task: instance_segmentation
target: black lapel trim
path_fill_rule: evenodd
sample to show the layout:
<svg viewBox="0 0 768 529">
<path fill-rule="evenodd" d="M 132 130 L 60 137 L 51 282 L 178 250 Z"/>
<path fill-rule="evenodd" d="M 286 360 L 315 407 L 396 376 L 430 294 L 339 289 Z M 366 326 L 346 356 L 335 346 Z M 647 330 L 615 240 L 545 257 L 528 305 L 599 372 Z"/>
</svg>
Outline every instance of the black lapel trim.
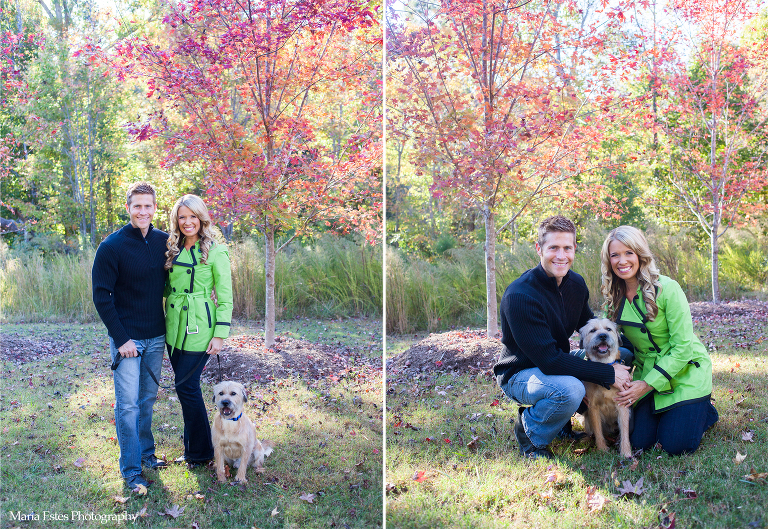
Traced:
<svg viewBox="0 0 768 529">
<path fill-rule="evenodd" d="M 633 304 L 642 318 L 643 325 L 640 327 L 645 329 L 649 339 L 655 352 L 658 353 L 661 351 L 657 344 L 656 344 L 650 331 L 645 324 L 649 321 L 639 306 L 638 302 L 639 296 L 636 296 L 633 301 Z"/>
<path fill-rule="evenodd" d="M 194 254 L 195 246 L 193 245 L 190 249 L 190 254 L 192 258 L 193 263 L 192 264 L 192 272 L 190 276 L 190 283 L 189 292 L 192 293 L 194 289 L 194 287 L 195 267 L 197 266 L 197 261 Z"/>
</svg>

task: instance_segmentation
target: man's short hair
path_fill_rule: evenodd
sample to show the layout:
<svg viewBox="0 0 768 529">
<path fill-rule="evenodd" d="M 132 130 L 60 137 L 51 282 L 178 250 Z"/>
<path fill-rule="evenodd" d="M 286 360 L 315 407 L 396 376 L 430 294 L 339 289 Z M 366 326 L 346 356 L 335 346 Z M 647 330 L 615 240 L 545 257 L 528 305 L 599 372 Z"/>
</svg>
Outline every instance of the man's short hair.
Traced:
<svg viewBox="0 0 768 529">
<path fill-rule="evenodd" d="M 137 194 L 143 194 L 152 195 L 153 203 L 156 203 L 156 194 L 155 190 L 152 185 L 146 182 L 135 182 L 129 186 L 127 191 L 126 198 L 126 203 L 129 207 L 131 205 L 132 197 Z"/>
<path fill-rule="evenodd" d="M 551 232 L 557 232 L 572 233 L 574 237 L 574 246 L 576 241 L 576 226 L 571 220 L 561 215 L 557 215 L 546 218 L 544 221 L 542 221 L 538 228 L 538 239 L 537 241 L 540 247 L 544 246 L 546 235 Z"/>
</svg>

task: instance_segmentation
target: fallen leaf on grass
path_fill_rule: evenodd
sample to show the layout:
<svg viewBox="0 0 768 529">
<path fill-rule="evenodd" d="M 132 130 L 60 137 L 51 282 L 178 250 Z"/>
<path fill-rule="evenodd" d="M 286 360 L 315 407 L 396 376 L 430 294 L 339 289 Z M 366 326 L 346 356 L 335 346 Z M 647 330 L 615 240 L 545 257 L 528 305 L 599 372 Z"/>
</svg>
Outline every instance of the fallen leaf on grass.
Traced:
<svg viewBox="0 0 768 529">
<path fill-rule="evenodd" d="M 139 495 L 146 495 L 148 491 L 146 486 L 142 485 L 143 484 L 139 484 L 131 491 Z"/>
<path fill-rule="evenodd" d="M 642 494 L 646 491 L 643 488 L 643 478 L 641 477 L 634 485 L 628 480 L 622 481 L 622 487 L 617 488 L 619 493 L 620 493 L 619 497 L 626 497 L 631 498 Z"/>
<path fill-rule="evenodd" d="M 492 403 L 491 402 L 491 406 L 497 406 L 499 405 L 499 401 L 498 399 L 494 399 Z"/>
<path fill-rule="evenodd" d="M 743 432 L 741 437 L 743 441 L 755 442 L 754 441 L 753 439 L 754 431 L 750 430 L 748 431 Z"/>
<path fill-rule="evenodd" d="M 178 505 L 174 505 L 170 508 L 166 508 L 164 512 L 157 513 L 162 516 L 169 516 L 175 519 L 179 517 L 184 511 L 185 507 L 181 507 L 180 509 Z"/>
<path fill-rule="evenodd" d="M 300 499 L 306 501 L 311 504 L 313 504 L 316 496 L 315 494 L 305 493 L 300 496 Z"/>
<path fill-rule="evenodd" d="M 741 453 L 737 451 L 737 455 L 736 456 L 733 460 L 736 465 L 738 465 L 742 463 L 748 455 L 746 453 L 742 455 Z"/>
<path fill-rule="evenodd" d="M 85 463 L 85 459 L 81 457 L 82 458 L 79 458 L 75 461 L 73 462 L 74 466 L 79 467 L 77 468 L 82 468 L 84 463 Z"/>
<path fill-rule="evenodd" d="M 588 511 L 600 511 L 605 505 L 610 500 L 598 492 L 596 486 L 591 486 L 587 488 L 586 503 Z"/>
<path fill-rule="evenodd" d="M 662 508 L 661 512 L 659 513 L 660 529 L 675 529 L 675 512 L 668 512 L 666 508 Z"/>
<path fill-rule="evenodd" d="M 582 455 L 588 451 L 588 448 L 578 448 L 580 449 L 575 449 L 574 452 L 575 455 Z"/>
<path fill-rule="evenodd" d="M 129 499 L 129 497 L 115 496 L 112 498 L 118 503 L 125 504 Z"/>
<path fill-rule="evenodd" d="M 422 471 L 418 471 L 413 475 L 412 479 L 420 483 L 426 480 L 436 476 L 438 474 L 435 472 Z"/>
<path fill-rule="evenodd" d="M 477 446 L 477 442 L 480 438 L 478 436 L 474 436 L 466 445 L 468 449 L 472 451 L 476 451 L 478 447 Z"/>
<path fill-rule="evenodd" d="M 148 516 L 147 509 L 145 505 L 141 510 L 136 513 L 136 516 L 140 518 L 143 518 Z"/>
<path fill-rule="evenodd" d="M 768 472 L 757 473 L 753 467 L 750 474 L 744 476 L 747 480 L 752 482 L 765 484 L 768 483 Z"/>
<path fill-rule="evenodd" d="M 278 515 L 279 513 L 279 509 L 278 511 L 277 505 L 271 512 L 271 517 L 274 517 Z"/>
<path fill-rule="evenodd" d="M 684 489 L 676 488 L 675 491 L 676 494 L 681 494 L 685 497 L 682 499 L 695 499 L 699 496 L 698 495 L 696 491 L 692 489 Z"/>
</svg>

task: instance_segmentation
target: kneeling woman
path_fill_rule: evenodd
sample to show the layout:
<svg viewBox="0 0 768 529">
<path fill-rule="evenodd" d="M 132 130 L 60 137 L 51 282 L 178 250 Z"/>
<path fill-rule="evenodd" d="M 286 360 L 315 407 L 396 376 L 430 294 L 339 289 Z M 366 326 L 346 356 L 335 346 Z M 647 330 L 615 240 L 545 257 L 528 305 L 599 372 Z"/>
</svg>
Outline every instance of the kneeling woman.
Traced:
<svg viewBox="0 0 768 529">
<path fill-rule="evenodd" d="M 210 356 L 218 354 L 229 332 L 233 304 L 230 263 L 226 246 L 216 242 L 211 220 L 204 202 L 196 195 L 185 195 L 178 200 L 172 210 L 169 221 L 170 226 L 165 268 L 170 271 L 166 291 L 166 342 L 175 376 L 177 394 L 181 405 L 184 421 L 184 455 L 175 461 L 193 466 L 210 461 L 214 455 L 207 412 L 200 386 L 200 375 Z M 216 300 L 212 302 L 212 291 Z"/>
<path fill-rule="evenodd" d="M 718 414 L 710 401 L 712 386 L 712 364 L 706 349 L 694 333 L 689 305 L 680 285 L 669 277 L 660 275 L 644 234 L 634 227 L 620 226 L 609 233 L 601 251 L 602 292 L 606 300 L 604 306 L 609 317 L 621 326 L 623 332 L 635 347 L 635 371 L 633 381 L 618 393 L 617 403 L 626 406 L 634 406 L 634 429 L 630 439 L 633 447 L 648 450 L 658 442 L 666 452 L 675 455 L 694 452 L 699 446 L 704 432 L 718 420 Z"/>
</svg>

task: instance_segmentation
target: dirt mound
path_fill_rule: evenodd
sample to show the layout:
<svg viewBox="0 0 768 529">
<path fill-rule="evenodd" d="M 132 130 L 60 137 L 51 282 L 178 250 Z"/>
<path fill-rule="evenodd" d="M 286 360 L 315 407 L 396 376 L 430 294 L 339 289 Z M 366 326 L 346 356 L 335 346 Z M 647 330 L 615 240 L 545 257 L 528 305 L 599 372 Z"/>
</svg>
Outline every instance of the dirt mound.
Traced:
<svg viewBox="0 0 768 529">
<path fill-rule="evenodd" d="M 328 378 L 335 382 L 345 377 L 354 376 L 369 376 L 381 370 L 381 362 L 367 357 L 358 350 L 339 344 L 335 346 L 314 343 L 286 337 L 277 337 L 275 346 L 265 350 L 263 336 L 239 335 L 227 338 L 220 354 L 221 376 L 223 380 L 232 380 L 247 384 L 256 383 L 267 384 L 277 379 L 292 377 L 313 380 Z M 216 360 L 211 359 L 202 373 L 201 380 L 210 383 L 217 383 L 219 375 L 219 366 Z"/>
<path fill-rule="evenodd" d="M 389 374 L 417 374 L 422 372 L 447 371 L 455 371 L 473 373 L 489 370 L 497 360 L 503 347 L 499 339 L 488 339 L 484 330 L 467 330 L 465 331 L 454 331 L 438 334 L 432 334 L 407 350 L 388 361 L 387 369 Z"/>
<path fill-rule="evenodd" d="M 69 353 L 71 350 L 71 343 L 63 341 L 37 340 L 21 336 L 17 333 L 0 334 L 0 358 L 11 361 L 18 365 L 44 359 L 44 358 L 64 353 Z"/>
</svg>

